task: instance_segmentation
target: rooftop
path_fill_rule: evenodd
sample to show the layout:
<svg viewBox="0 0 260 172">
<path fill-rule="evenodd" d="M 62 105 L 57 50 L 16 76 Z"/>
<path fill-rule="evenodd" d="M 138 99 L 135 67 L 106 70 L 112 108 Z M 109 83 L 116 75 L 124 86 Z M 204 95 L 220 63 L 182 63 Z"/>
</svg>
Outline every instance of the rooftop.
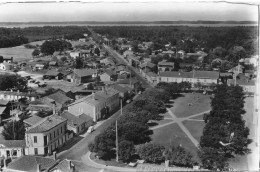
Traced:
<svg viewBox="0 0 260 172">
<path fill-rule="evenodd" d="M 85 114 L 84 113 L 79 116 L 75 116 L 67 111 L 65 111 L 60 115 L 64 118 L 68 120 L 69 121 L 67 121 L 69 125 L 74 126 L 78 126 L 84 123 L 85 122 L 92 121 L 93 119 L 89 116 Z"/>
<path fill-rule="evenodd" d="M 170 62 L 162 61 L 157 64 L 159 65 L 165 65 L 170 66 L 174 66 L 174 62 Z"/>
<path fill-rule="evenodd" d="M 34 93 L 21 92 L 7 91 L 0 91 L 0 94 L 9 95 L 25 96 L 31 97 L 35 97 L 38 95 Z"/>
<path fill-rule="evenodd" d="M 38 165 L 40 165 L 40 170 L 43 171 L 49 171 L 47 170 L 55 166 L 58 162 L 58 161 L 51 158 L 36 156 L 23 156 L 19 158 L 8 164 L 7 169 L 7 170 L 10 169 L 20 171 L 34 172 L 37 171 Z"/>
<path fill-rule="evenodd" d="M 64 104 L 72 100 L 72 99 L 68 97 L 64 94 L 61 93 L 61 92 L 58 92 L 54 93 L 48 96 L 47 97 L 54 100 L 56 102 L 62 104 Z"/>
<path fill-rule="evenodd" d="M 55 169 L 57 169 L 62 172 L 74 172 L 73 168 L 74 164 L 71 164 L 73 163 L 69 160 L 65 159 L 64 160 L 59 163 L 59 164 L 55 166 Z"/>
<path fill-rule="evenodd" d="M 74 69 L 74 73 L 80 77 L 88 76 L 92 76 L 92 74 L 97 73 L 97 70 L 95 69 Z"/>
<path fill-rule="evenodd" d="M 33 115 L 33 116 L 24 120 L 23 122 L 32 126 L 36 124 L 40 121 L 44 119 L 45 118 L 42 118 L 36 115 Z"/>
<path fill-rule="evenodd" d="M 48 70 L 45 74 L 45 75 L 52 76 L 56 76 L 60 74 L 61 72 L 58 71 L 54 69 L 52 70 Z"/>
<path fill-rule="evenodd" d="M 108 74 L 109 76 L 116 75 L 116 73 L 114 71 L 110 70 L 104 70 L 104 73 Z"/>
<path fill-rule="evenodd" d="M 9 100 L 4 100 L 0 99 L 0 105 L 2 105 L 6 106 L 9 102 Z"/>
<path fill-rule="evenodd" d="M 193 78 L 193 74 L 194 76 L 194 78 L 205 78 L 218 79 L 219 77 L 219 72 L 213 71 L 194 71 L 194 74 L 193 71 L 189 72 L 173 71 L 165 71 L 167 72 L 162 72 L 161 71 L 160 76 L 165 77 L 169 77 L 186 78 Z"/>
<path fill-rule="evenodd" d="M 67 121 L 68 120 L 60 116 L 56 115 L 51 115 L 53 116 L 49 116 L 45 118 L 37 124 L 36 124 L 28 130 L 27 129 L 26 133 L 39 133 L 48 131 L 54 127 L 62 123 Z"/>
<path fill-rule="evenodd" d="M 25 140 L 0 140 L 0 147 L 14 148 L 21 147 L 25 147 L 26 145 Z"/>
</svg>

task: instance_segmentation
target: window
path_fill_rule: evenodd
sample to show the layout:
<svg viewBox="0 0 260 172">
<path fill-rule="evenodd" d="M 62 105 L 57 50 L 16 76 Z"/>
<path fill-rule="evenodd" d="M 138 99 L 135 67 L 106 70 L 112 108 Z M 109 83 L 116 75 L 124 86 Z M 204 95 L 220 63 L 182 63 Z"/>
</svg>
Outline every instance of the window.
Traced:
<svg viewBox="0 0 260 172">
<path fill-rule="evenodd" d="M 12 156 L 17 156 L 17 150 L 13 150 L 13 152 Z"/>
<path fill-rule="evenodd" d="M 54 132 L 54 139 L 55 137 L 55 130 Z"/>
<path fill-rule="evenodd" d="M 50 140 L 52 140 L 52 136 L 50 132 Z"/>
<path fill-rule="evenodd" d="M 47 136 L 44 136 L 44 145 L 47 145 Z"/>
<path fill-rule="evenodd" d="M 38 155 L 38 148 L 34 148 L 34 154 L 37 155 Z"/>
<path fill-rule="evenodd" d="M 37 136 L 34 136 L 34 143 L 37 143 Z"/>
<path fill-rule="evenodd" d="M 61 129 L 60 131 L 62 134 L 62 130 L 63 128 L 61 125 Z"/>
</svg>

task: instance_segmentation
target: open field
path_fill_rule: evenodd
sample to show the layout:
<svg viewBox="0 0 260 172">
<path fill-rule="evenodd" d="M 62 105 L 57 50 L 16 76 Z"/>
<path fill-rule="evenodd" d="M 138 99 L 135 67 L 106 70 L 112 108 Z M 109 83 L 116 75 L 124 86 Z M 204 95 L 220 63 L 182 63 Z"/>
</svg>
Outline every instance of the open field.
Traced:
<svg viewBox="0 0 260 172">
<path fill-rule="evenodd" d="M 205 125 L 204 121 L 189 121 L 187 120 L 183 122 L 184 125 L 189 131 L 195 139 L 199 142 L 200 140 L 201 134 L 202 136 L 203 129 Z"/>
<path fill-rule="evenodd" d="M 172 144 L 172 145 L 177 146 L 181 144 L 186 150 L 190 151 L 196 160 L 199 161 L 199 159 L 197 155 L 197 149 L 194 145 L 186 135 L 180 128 L 177 124 L 171 124 L 169 125 L 152 131 L 154 132 L 154 133 L 151 138 L 154 143 L 157 143 L 163 145 L 167 147 Z"/>
<path fill-rule="evenodd" d="M 184 96 L 182 97 L 180 97 L 175 100 L 174 101 L 173 107 L 171 109 L 175 114 L 178 117 L 187 117 L 194 114 L 200 113 L 205 111 L 210 110 L 210 104 L 211 100 L 210 99 L 210 95 L 204 95 L 200 93 L 190 94 L 192 93 L 187 93 L 182 95 Z M 191 103 L 192 105 L 190 106 L 187 104 Z"/>
<path fill-rule="evenodd" d="M 8 48 L 0 48 L 0 55 L 4 57 L 13 57 L 13 60 L 16 61 L 21 61 L 25 60 L 32 59 L 32 55 L 31 55 L 33 51 L 33 49 L 29 49 L 25 48 L 22 44 L 21 46 L 12 47 Z"/>
</svg>

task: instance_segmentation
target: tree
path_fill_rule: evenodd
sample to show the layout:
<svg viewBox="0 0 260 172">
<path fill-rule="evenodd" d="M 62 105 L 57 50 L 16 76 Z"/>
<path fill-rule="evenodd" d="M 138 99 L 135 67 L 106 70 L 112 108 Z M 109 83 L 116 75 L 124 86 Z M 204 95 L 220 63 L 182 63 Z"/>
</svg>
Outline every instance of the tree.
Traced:
<svg viewBox="0 0 260 172">
<path fill-rule="evenodd" d="M 138 145 L 137 144 L 136 150 L 138 155 L 144 160 L 148 162 L 155 163 L 160 163 L 164 161 L 163 153 L 165 148 L 162 146 L 158 144 L 152 143 L 144 143 L 146 144 Z"/>
<path fill-rule="evenodd" d="M 32 56 L 35 57 L 39 56 L 40 54 L 40 50 L 36 48 L 37 49 L 34 49 L 33 53 L 32 51 Z"/>
<path fill-rule="evenodd" d="M 84 62 L 83 64 L 83 60 L 79 57 L 77 57 L 75 61 L 75 67 L 76 69 L 80 69 L 83 68 Z"/>
<path fill-rule="evenodd" d="M 25 127 L 23 121 L 11 121 L 4 125 L 4 130 L 3 128 L 2 135 L 4 136 L 5 140 L 24 140 L 25 132 Z"/>
<path fill-rule="evenodd" d="M 41 53 L 43 53 L 45 55 L 53 55 L 54 51 L 55 53 L 55 49 L 53 43 L 54 42 L 49 41 L 45 41 L 41 46 Z"/>
<path fill-rule="evenodd" d="M 93 90 L 94 88 L 93 84 L 91 83 L 90 82 L 87 86 L 88 91 L 89 90 Z"/>
<path fill-rule="evenodd" d="M 3 56 L 0 56 L 0 63 L 3 63 L 4 59 Z"/>
<path fill-rule="evenodd" d="M 27 81 L 25 79 L 18 75 L 11 75 L 8 74 L 4 75 L 0 75 L 0 90 L 12 90 L 10 89 L 16 90 L 23 91 L 27 89 Z"/>
<path fill-rule="evenodd" d="M 119 150 L 118 155 L 119 153 L 119 159 L 120 159 L 124 162 L 129 162 L 129 161 L 134 153 L 134 146 L 133 142 L 125 140 L 124 140 L 120 142 L 119 145 Z"/>
<path fill-rule="evenodd" d="M 170 148 L 166 149 L 165 153 L 164 151 L 165 159 L 169 160 L 170 164 L 177 166 L 186 167 L 192 167 L 194 163 L 193 158 L 192 160 L 192 155 L 188 152 L 181 146 L 177 146 L 176 148 L 172 145 Z"/>
<path fill-rule="evenodd" d="M 98 55 L 99 56 L 100 55 L 100 51 L 98 47 L 97 46 L 94 50 L 94 53 Z"/>
</svg>

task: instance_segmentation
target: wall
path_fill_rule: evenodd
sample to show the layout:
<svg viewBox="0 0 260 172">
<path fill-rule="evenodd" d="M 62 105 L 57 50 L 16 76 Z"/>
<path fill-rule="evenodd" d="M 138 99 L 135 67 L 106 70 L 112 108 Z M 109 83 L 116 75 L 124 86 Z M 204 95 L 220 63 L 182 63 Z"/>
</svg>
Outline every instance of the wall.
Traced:
<svg viewBox="0 0 260 172">
<path fill-rule="evenodd" d="M 13 148 L 1 147 L 0 150 L 0 157 L 7 157 L 7 151 L 10 151 L 10 157 L 19 157 L 23 156 L 23 148 Z M 17 156 L 13 156 L 12 154 L 15 149 L 17 152 Z"/>
<path fill-rule="evenodd" d="M 78 103 L 70 106 L 68 106 L 68 112 L 72 113 L 73 115 L 78 116 L 82 114 L 82 113 L 86 113 L 84 114 L 88 115 L 93 118 L 94 121 L 97 120 L 95 116 L 95 108 L 94 106 L 87 103 L 83 101 L 83 102 Z"/>
</svg>

